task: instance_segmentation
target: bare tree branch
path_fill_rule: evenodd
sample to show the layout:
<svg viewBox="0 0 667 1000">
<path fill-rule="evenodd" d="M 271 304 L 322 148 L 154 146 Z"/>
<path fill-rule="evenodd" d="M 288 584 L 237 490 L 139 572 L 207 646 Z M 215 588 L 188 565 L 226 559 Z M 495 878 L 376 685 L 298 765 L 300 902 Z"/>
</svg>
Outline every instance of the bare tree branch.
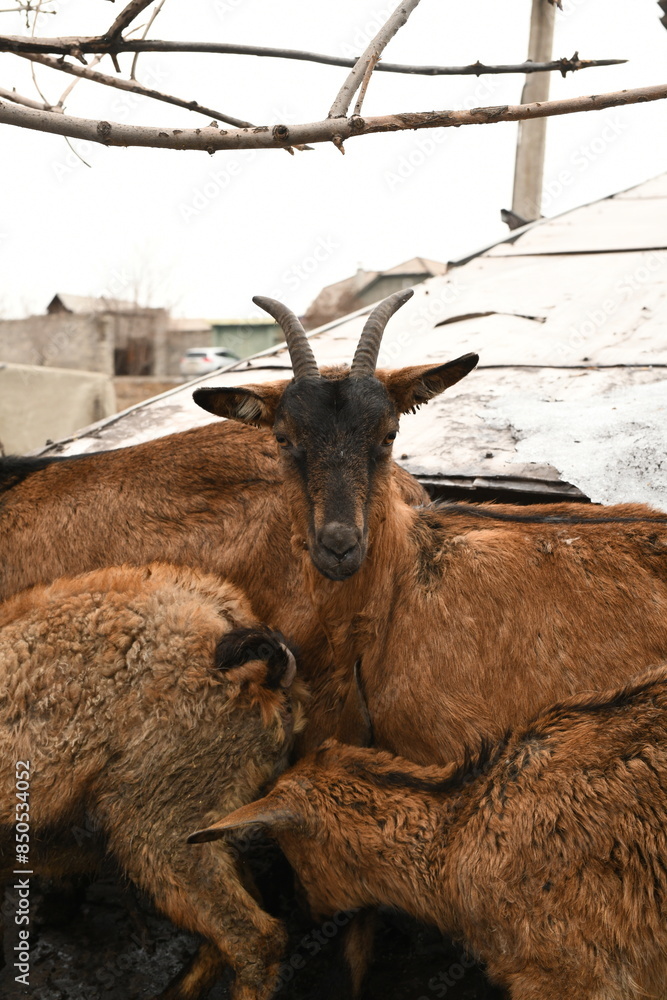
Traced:
<svg viewBox="0 0 667 1000">
<path fill-rule="evenodd" d="M 376 67 L 379 59 L 379 55 L 374 55 L 369 61 L 359 90 L 353 113 L 355 115 L 360 115 L 363 103 L 370 81 L 373 71 Z"/>
<path fill-rule="evenodd" d="M 367 74 L 369 79 L 373 68 L 378 61 L 384 48 L 405 23 L 418 4 L 420 0 L 403 0 L 390 16 L 386 22 L 371 41 L 366 49 L 358 59 L 339 91 L 331 107 L 328 117 L 342 117 L 346 115 L 353 97 L 366 78 Z"/>
<path fill-rule="evenodd" d="M 136 146 L 175 149 L 196 149 L 212 153 L 217 150 L 285 148 L 299 144 L 326 142 L 374 133 L 515 121 L 600 110 L 612 107 L 655 101 L 667 98 L 667 83 L 611 93 L 523 105 L 487 107 L 468 110 L 452 110 L 436 112 L 402 113 L 384 116 L 329 119 L 320 122 L 290 126 L 276 125 L 226 131 L 211 127 L 200 129 L 178 129 L 130 125 L 85 119 L 20 106 L 0 101 L 0 124 L 8 124 L 40 131 L 93 141 L 109 146 Z"/>
<path fill-rule="evenodd" d="M 12 8 L 0 9 L 0 14 L 7 13 L 20 13 L 24 11 L 27 15 L 32 11 L 37 9 L 37 6 L 29 2 L 24 3 L 19 3 L 16 7 Z M 55 15 L 57 11 L 40 11 L 40 13 Z"/>
<path fill-rule="evenodd" d="M 107 41 L 114 42 L 120 39 L 124 30 L 129 26 L 138 14 L 148 7 L 153 0 L 132 0 L 120 13 L 104 36 Z"/>
<path fill-rule="evenodd" d="M 164 6 L 165 0 L 161 0 L 159 2 L 153 11 L 145 27 L 141 38 L 145 39 L 152 25 Z M 134 55 L 131 67 L 130 76 L 131 79 L 136 79 L 136 69 L 138 60 L 140 53 L 138 52 Z"/>
<path fill-rule="evenodd" d="M 116 43 L 122 40 L 122 33 L 128 27 L 138 14 L 146 8 L 154 0 L 130 0 L 130 2 L 117 17 L 104 37 L 104 40 L 110 42 L 109 53 L 117 73 L 121 72 L 116 49 Z"/>
<path fill-rule="evenodd" d="M 144 86 L 135 81 L 113 76 L 95 71 L 90 67 L 83 67 L 47 56 L 25 53 L 20 53 L 20 57 L 42 64 L 52 69 L 60 71 L 104 85 L 131 92 L 200 113 L 239 128 L 253 128 L 253 123 L 227 116 L 220 112 L 204 106 L 193 100 L 187 101 Z"/>
<path fill-rule="evenodd" d="M 18 94 L 16 92 L 0 87 L 0 98 L 28 107 L 41 110 L 58 112 L 60 109 L 56 106 L 49 105 Z"/>
<path fill-rule="evenodd" d="M 63 108 L 65 101 L 80 81 L 81 77 L 76 77 L 68 86 L 59 98 L 57 106 Z M 159 12 L 164 4 L 165 0 L 161 0 L 160 4 L 154 11 L 144 31 L 142 38 L 146 36 L 148 28 Z M 88 66 L 88 69 L 92 69 L 104 59 L 105 53 L 95 55 Z M 132 67 L 131 78 L 134 78 L 134 70 L 139 53 L 134 56 Z M 68 143 L 73 151 L 86 166 L 90 166 L 70 144 Z M 130 34 L 136 30 L 141 30 L 138 28 L 132 28 Z M 60 62 L 64 63 L 64 57 L 61 58 Z M 115 0 L 110 1 L 115 3 Z"/>
<path fill-rule="evenodd" d="M 188 52 L 252 56 L 290 59 L 344 67 L 354 67 L 358 60 L 298 50 L 226 43 L 174 41 L 139 39 L 124 39 L 113 45 L 114 52 Z M 379 62 L 375 71 L 432 76 L 448 76 L 494 74 L 523 74 L 537 72 L 559 71 L 563 74 L 577 70 L 626 63 L 625 59 L 580 60 L 576 53 L 572 59 L 565 58 L 541 64 L 527 62 L 515 64 L 489 65 L 478 62 L 465 66 L 424 66 Z M 72 55 L 78 58 L 84 53 L 109 53 L 112 47 L 107 39 L 93 36 L 77 37 L 30 38 L 22 36 L 0 35 L 0 51 Z"/>
<path fill-rule="evenodd" d="M 35 15 L 30 32 L 30 38 L 34 37 L 37 24 L 38 17 L 42 10 L 44 0 L 37 0 L 36 4 L 31 7 L 35 11 Z M 42 91 L 38 82 L 34 65 L 31 65 L 31 75 L 34 86 L 45 105 L 49 104 L 45 95 Z M 29 25 L 29 12 L 26 12 L 26 24 Z"/>
<path fill-rule="evenodd" d="M 76 77 L 66 88 L 61 95 L 57 103 L 57 107 L 64 108 L 64 103 L 74 89 L 80 81 L 80 77 Z M 98 53 L 91 61 L 87 69 L 93 69 L 95 65 L 102 61 L 104 55 Z"/>
</svg>

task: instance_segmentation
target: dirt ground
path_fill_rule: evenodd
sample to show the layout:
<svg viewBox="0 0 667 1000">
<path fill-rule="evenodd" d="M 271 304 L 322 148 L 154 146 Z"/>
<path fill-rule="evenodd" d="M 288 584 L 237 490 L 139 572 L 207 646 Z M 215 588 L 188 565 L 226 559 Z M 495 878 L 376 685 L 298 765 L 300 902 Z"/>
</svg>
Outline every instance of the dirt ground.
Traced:
<svg viewBox="0 0 667 1000">
<path fill-rule="evenodd" d="M 72 893 L 31 882 L 31 907 L 38 926 L 31 927 L 31 964 L 29 988 L 15 983 L 12 952 L 16 939 L 15 927 L 9 922 L 5 938 L 5 967 L 0 973 L 0 997 L 7 1000 L 151 1000 L 180 970 L 196 946 L 196 938 L 176 929 L 117 879 L 108 874 Z M 380 913 L 373 967 L 362 1000 L 501 1000 L 502 995 L 487 984 L 482 973 L 456 946 L 445 943 L 435 930 L 420 926 L 400 914 Z M 268 909 L 288 925 L 290 940 L 276 1000 L 348 1000 L 325 992 L 335 970 L 340 932 L 333 920 L 315 925 L 296 906 L 286 863 L 272 854 L 269 867 L 264 854 L 258 880 Z M 210 1000 L 229 1000 L 229 979 L 224 979 L 210 992 Z M 4 912 L 15 910 L 8 890 Z"/>
</svg>

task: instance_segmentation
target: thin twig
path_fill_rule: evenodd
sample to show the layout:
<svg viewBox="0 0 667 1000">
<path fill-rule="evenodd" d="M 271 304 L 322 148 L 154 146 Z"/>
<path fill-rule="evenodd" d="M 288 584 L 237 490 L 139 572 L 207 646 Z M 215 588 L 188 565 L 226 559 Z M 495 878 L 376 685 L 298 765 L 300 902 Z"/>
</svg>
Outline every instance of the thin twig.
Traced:
<svg viewBox="0 0 667 1000">
<path fill-rule="evenodd" d="M 115 52 L 167 52 L 241 55 L 298 60 L 343 67 L 353 67 L 358 60 L 298 50 L 225 43 L 137 39 L 123 39 L 114 45 Z M 626 63 L 625 59 L 573 60 L 564 58 L 540 64 L 531 62 L 501 65 L 489 65 L 478 62 L 464 66 L 425 66 L 379 62 L 375 71 L 430 76 L 448 76 L 494 74 L 521 74 L 552 71 L 573 72 L 577 70 Z M 27 39 L 23 36 L 0 35 L 0 51 L 51 53 L 77 56 L 81 53 L 110 52 L 110 45 L 105 39 L 93 36 L 41 38 Z"/>
<path fill-rule="evenodd" d="M 24 53 L 15 53 L 21 57 L 46 66 L 52 69 L 60 71 L 104 85 L 131 92 L 200 113 L 239 128 L 249 128 L 253 127 L 252 123 L 225 115 L 217 110 L 205 107 L 194 101 L 187 101 L 144 86 L 135 81 L 109 75 L 94 71 L 91 67 L 83 67 L 47 56 Z"/>
<path fill-rule="evenodd" d="M 31 77 L 35 88 L 45 104 L 50 105 L 42 91 L 37 80 L 34 64 L 31 68 Z M 31 8 L 35 11 L 35 15 L 31 30 L 31 37 L 34 37 L 35 30 L 37 25 L 37 20 L 42 8 L 43 0 L 37 0 L 37 4 Z M 26 12 L 26 20 L 28 19 L 28 15 Z"/>
<path fill-rule="evenodd" d="M 90 140 L 109 146 L 135 146 L 160 148 L 205 150 L 210 153 L 224 149 L 254 149 L 285 148 L 290 145 L 333 141 L 334 136 L 339 135 L 342 140 L 373 133 L 527 120 L 667 99 L 667 84 L 608 93 L 525 105 L 486 107 L 469 110 L 451 110 L 435 112 L 402 113 L 378 117 L 330 119 L 310 124 L 265 126 L 251 129 L 221 130 L 213 127 L 191 129 L 139 126 L 80 118 L 32 109 L 0 101 L 0 124 L 9 124 L 45 132 Z"/>
<path fill-rule="evenodd" d="M 380 55 L 375 55 L 369 62 L 360 87 L 357 100 L 353 112 L 354 115 L 360 115 L 363 103 L 373 71 L 377 64 Z"/>
<path fill-rule="evenodd" d="M 0 98 L 28 107 L 45 111 L 59 111 L 58 106 L 51 105 L 37 101 L 33 99 L 18 94 L 14 91 L 0 87 Z"/>
<path fill-rule="evenodd" d="M 65 102 L 73 90 L 80 81 L 81 77 L 76 77 L 67 87 L 57 102 L 57 106 L 63 108 Z M 91 61 L 88 68 L 91 69 L 102 61 L 104 57 L 103 53 L 94 57 Z M 77 156 L 76 150 L 73 150 Z M 83 160 L 81 161 L 85 163 L 87 161 Z M 87 167 L 91 165 L 86 163 Z"/>
<path fill-rule="evenodd" d="M 146 25 L 141 38 L 145 39 L 152 25 L 162 9 L 166 0 L 160 0 L 159 4 L 155 7 Z M 130 74 L 130 79 L 136 79 L 136 68 L 140 52 L 136 52 L 133 58 Z"/>
<path fill-rule="evenodd" d="M 403 0 L 391 15 L 356 61 L 343 85 L 338 92 L 329 112 L 329 118 L 345 118 L 352 99 L 361 85 L 370 65 L 372 72 L 382 53 L 394 36 L 403 26 L 419 2 L 419 0 Z"/>
<path fill-rule="evenodd" d="M 72 152 L 80 161 L 82 163 L 89 168 L 92 168 L 92 165 L 86 161 L 84 157 L 80 153 L 72 144 L 71 140 L 67 137 L 64 137 L 66 143 Z M 114 2 L 114 0 L 111 1 Z"/>
<path fill-rule="evenodd" d="M 0 9 L 0 14 L 7 13 L 20 13 L 24 10 L 27 14 L 36 8 L 31 4 L 21 4 L 16 7 L 5 9 Z M 58 12 L 54 11 L 42 11 L 41 13 L 52 15 L 54 15 Z"/>
<path fill-rule="evenodd" d="M 328 117 L 344 117 L 347 113 L 351 102 L 366 75 L 369 65 L 371 69 L 378 61 L 382 52 L 388 43 L 406 22 L 411 14 L 418 4 L 420 0 L 402 0 L 401 4 L 397 7 L 360 56 L 340 89 L 331 107 Z"/>
</svg>

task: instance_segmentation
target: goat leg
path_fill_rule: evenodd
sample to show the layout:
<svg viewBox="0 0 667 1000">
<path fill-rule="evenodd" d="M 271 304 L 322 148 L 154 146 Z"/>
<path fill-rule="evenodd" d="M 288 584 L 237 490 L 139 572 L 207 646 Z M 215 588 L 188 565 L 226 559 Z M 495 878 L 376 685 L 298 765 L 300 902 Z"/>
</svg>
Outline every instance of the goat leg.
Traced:
<svg viewBox="0 0 667 1000">
<path fill-rule="evenodd" d="M 349 1000 L 356 1000 L 361 994 L 362 987 L 372 960 L 377 922 L 377 910 L 369 909 L 355 914 L 347 927 L 343 928 L 339 945 L 336 952 L 334 969 L 328 968 L 313 995 L 314 1000 L 341 1000 L 342 996 Z"/>
<path fill-rule="evenodd" d="M 232 1000 L 270 1000 L 275 986 L 286 941 L 286 933 L 280 922 L 264 912 L 242 883 L 230 852 L 219 844 L 206 845 L 195 851 L 181 836 L 179 845 L 166 843 L 164 852 L 155 865 L 141 880 L 134 874 L 135 879 L 144 891 L 149 891 L 157 907 L 177 925 L 202 936 L 204 941 L 187 967 L 156 1000 L 201 1000 L 229 965 L 235 976 L 231 991 Z"/>
<path fill-rule="evenodd" d="M 205 996 L 215 983 L 220 979 L 228 964 L 218 948 L 209 941 L 204 941 L 200 945 L 189 963 L 155 1000 L 196 1000 Z"/>
</svg>

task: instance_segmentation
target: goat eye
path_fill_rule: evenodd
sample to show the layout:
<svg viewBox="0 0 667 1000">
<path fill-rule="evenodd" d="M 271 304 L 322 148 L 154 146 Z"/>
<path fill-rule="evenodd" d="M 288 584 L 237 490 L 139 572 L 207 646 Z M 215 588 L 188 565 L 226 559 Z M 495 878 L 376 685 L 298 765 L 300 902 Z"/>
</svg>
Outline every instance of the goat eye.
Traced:
<svg viewBox="0 0 667 1000">
<path fill-rule="evenodd" d="M 397 435 L 397 431 L 390 431 L 385 437 L 383 441 L 383 445 L 387 446 L 391 445 L 394 441 Z"/>
<path fill-rule="evenodd" d="M 290 443 L 288 438 L 282 434 L 275 434 L 275 438 L 280 447 L 284 448 L 288 447 Z"/>
</svg>

